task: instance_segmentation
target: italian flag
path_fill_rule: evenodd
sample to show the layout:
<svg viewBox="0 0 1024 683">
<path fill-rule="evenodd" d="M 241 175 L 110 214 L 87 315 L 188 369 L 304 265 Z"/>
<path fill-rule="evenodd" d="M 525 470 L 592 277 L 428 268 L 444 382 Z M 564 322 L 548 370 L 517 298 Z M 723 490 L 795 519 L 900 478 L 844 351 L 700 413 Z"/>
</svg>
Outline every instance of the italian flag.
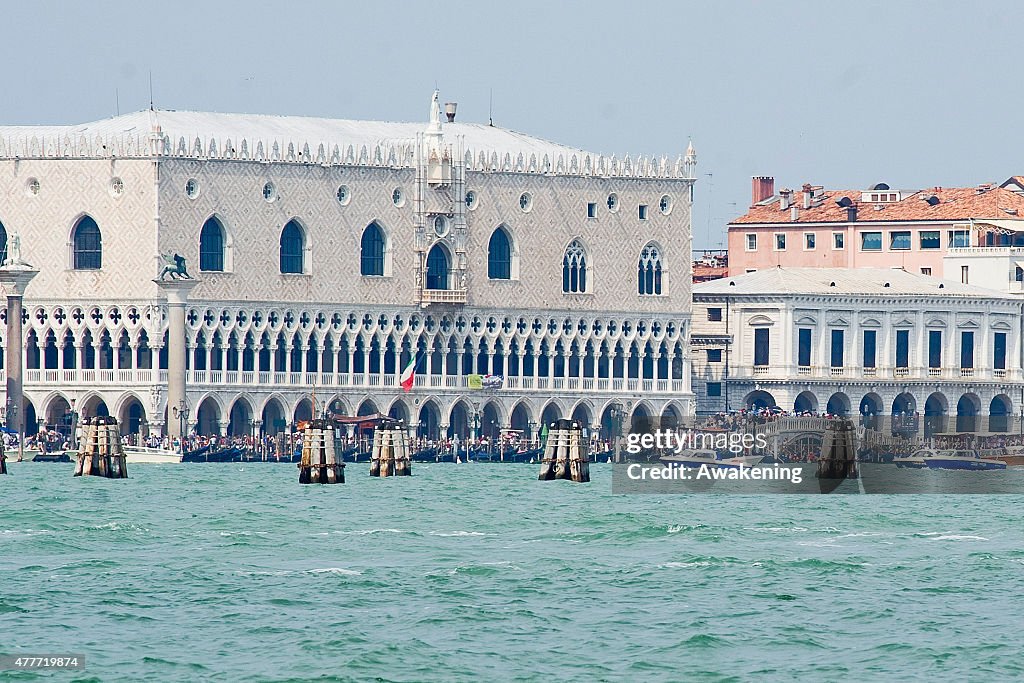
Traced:
<svg viewBox="0 0 1024 683">
<path fill-rule="evenodd" d="M 412 388 L 414 383 L 416 360 L 418 359 L 414 356 L 410 360 L 408 364 L 402 372 L 400 378 L 400 383 L 404 391 L 408 393 Z"/>
</svg>

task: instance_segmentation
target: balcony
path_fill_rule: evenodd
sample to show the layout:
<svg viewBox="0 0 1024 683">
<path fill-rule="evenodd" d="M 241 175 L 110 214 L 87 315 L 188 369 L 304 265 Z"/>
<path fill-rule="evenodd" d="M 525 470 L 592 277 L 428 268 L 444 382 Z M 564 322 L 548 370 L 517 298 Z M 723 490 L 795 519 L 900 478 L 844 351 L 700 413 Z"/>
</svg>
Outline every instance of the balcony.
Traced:
<svg viewBox="0 0 1024 683">
<path fill-rule="evenodd" d="M 256 388 L 273 389 L 289 387 L 305 391 L 320 387 L 351 387 L 373 389 L 393 389 L 399 386 L 399 376 L 394 373 L 289 372 L 240 370 L 192 370 L 186 372 L 186 381 L 190 386 L 216 388 Z M 607 378 L 589 377 L 520 377 L 508 376 L 500 391 L 526 392 L 537 391 L 572 394 L 585 393 L 674 394 L 685 391 L 686 382 L 681 379 Z M 24 375 L 28 387 L 80 385 L 117 388 L 167 383 L 167 371 L 148 369 L 63 369 L 26 369 Z M 464 375 L 417 374 L 414 386 L 439 391 L 468 391 L 468 378 Z M 0 367 L 0 383 L 5 380 L 4 370 Z"/>
<path fill-rule="evenodd" d="M 897 378 L 902 378 L 909 377 L 910 373 L 910 369 L 907 367 L 897 367 L 893 369 L 893 376 Z"/>
<path fill-rule="evenodd" d="M 960 377 L 975 377 L 975 368 L 960 368 Z"/>
<path fill-rule="evenodd" d="M 845 372 L 845 367 L 830 367 L 830 377 L 839 377 L 844 376 Z"/>
<path fill-rule="evenodd" d="M 464 305 L 467 303 L 467 289 L 461 289 L 441 290 L 439 289 L 421 289 L 415 302 L 424 308 L 432 304 L 441 304 Z"/>
</svg>

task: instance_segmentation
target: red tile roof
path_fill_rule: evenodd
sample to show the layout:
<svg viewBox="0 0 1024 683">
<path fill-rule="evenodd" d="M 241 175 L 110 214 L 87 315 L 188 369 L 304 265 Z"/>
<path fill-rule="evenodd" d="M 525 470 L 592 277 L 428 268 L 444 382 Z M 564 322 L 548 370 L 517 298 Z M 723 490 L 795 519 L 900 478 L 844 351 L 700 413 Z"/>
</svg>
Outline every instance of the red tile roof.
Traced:
<svg viewBox="0 0 1024 683">
<path fill-rule="evenodd" d="M 797 223 L 848 223 L 847 209 L 836 204 L 836 200 L 846 196 L 858 209 L 856 222 L 932 221 L 956 221 L 974 219 L 1024 219 L 1024 197 L 1002 187 L 992 187 L 982 192 L 975 188 L 935 188 L 917 191 L 904 197 L 901 201 L 881 204 L 860 201 L 863 190 L 826 190 L 810 209 L 803 209 L 803 193 L 799 189 L 793 191 L 791 205 L 799 207 Z M 744 215 L 734 220 L 729 224 L 792 223 L 790 209 L 780 210 L 780 198 L 776 196 L 766 203 L 754 206 Z M 924 200 L 933 195 L 939 199 L 933 206 Z"/>
</svg>

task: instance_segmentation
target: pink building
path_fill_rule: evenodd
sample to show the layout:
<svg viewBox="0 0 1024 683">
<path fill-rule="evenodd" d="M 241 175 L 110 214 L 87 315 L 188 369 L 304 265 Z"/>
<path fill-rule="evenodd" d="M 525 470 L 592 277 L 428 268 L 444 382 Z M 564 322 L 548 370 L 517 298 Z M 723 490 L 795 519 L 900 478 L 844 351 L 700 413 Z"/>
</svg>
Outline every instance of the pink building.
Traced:
<svg viewBox="0 0 1024 683">
<path fill-rule="evenodd" d="M 902 268 L 910 272 L 957 280 L 968 279 L 968 272 L 944 273 L 943 259 L 949 250 L 969 247 L 1024 246 L 1024 188 L 1008 182 L 1002 187 L 988 184 L 970 188 L 893 189 L 883 182 L 865 190 L 829 190 L 805 183 L 800 191 L 782 189 L 776 194 L 772 177 L 752 178 L 752 200 L 749 212 L 728 224 L 729 273 L 733 275 L 774 267 Z"/>
</svg>

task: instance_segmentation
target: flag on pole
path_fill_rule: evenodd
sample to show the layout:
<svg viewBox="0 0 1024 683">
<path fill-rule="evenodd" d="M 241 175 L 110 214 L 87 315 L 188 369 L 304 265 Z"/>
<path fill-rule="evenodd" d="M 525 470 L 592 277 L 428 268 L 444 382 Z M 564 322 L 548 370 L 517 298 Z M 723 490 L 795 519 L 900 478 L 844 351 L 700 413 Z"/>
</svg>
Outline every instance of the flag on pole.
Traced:
<svg viewBox="0 0 1024 683">
<path fill-rule="evenodd" d="M 415 372 L 415 368 L 418 358 L 413 356 L 403 371 L 400 377 L 400 383 L 403 389 L 406 393 L 410 392 L 414 384 Z"/>
</svg>

